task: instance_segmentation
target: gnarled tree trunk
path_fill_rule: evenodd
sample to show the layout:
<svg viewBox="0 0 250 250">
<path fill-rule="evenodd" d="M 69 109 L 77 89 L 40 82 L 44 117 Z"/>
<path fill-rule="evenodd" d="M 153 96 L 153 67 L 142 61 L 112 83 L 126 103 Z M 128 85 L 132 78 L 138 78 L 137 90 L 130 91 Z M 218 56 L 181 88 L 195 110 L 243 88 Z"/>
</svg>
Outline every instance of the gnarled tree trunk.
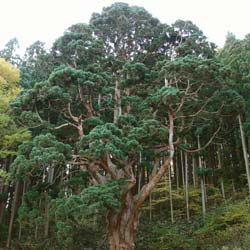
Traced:
<svg viewBox="0 0 250 250">
<path fill-rule="evenodd" d="M 138 209 L 135 208 L 135 202 L 132 194 L 130 192 L 123 195 L 122 202 L 122 206 L 119 212 L 114 211 L 114 209 L 110 210 L 107 216 L 107 224 L 108 234 L 109 250 L 133 250 L 135 247 L 134 241 L 135 239 L 136 231 L 139 219 L 139 214 Z"/>
<path fill-rule="evenodd" d="M 139 223 L 139 216 L 140 208 L 146 198 L 148 198 L 151 192 L 161 178 L 166 172 L 170 164 L 173 160 L 174 152 L 173 136 L 174 120 L 173 114 L 168 110 L 169 126 L 169 153 L 168 157 L 159 168 L 156 164 L 151 175 L 148 183 L 143 186 L 138 194 L 134 196 L 132 190 L 136 183 L 132 181 L 131 185 L 128 185 L 127 190 L 122 193 L 121 204 L 119 211 L 115 211 L 115 209 L 111 208 L 108 213 L 106 218 L 107 222 L 107 234 L 109 246 L 109 250 L 135 250 L 135 239 L 137 227 Z"/>
</svg>

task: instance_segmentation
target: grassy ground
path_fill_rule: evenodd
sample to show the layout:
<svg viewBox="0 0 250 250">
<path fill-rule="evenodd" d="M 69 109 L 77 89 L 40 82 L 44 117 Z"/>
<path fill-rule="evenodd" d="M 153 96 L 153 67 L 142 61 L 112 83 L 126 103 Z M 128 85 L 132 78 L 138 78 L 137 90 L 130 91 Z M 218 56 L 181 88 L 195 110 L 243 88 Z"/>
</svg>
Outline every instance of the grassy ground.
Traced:
<svg viewBox="0 0 250 250">
<path fill-rule="evenodd" d="M 200 214 L 193 215 L 190 223 L 185 222 L 185 219 L 179 217 L 184 216 L 182 214 L 178 216 L 179 210 L 175 211 L 177 220 L 174 224 L 170 223 L 169 219 L 164 220 L 163 211 L 170 217 L 167 209 L 160 208 L 159 203 L 157 206 L 153 206 L 152 214 L 153 214 L 151 222 L 149 222 L 148 209 L 144 210 L 141 220 L 141 224 L 137 241 L 137 249 L 140 250 L 250 250 L 250 198 L 244 198 L 246 197 L 244 193 L 239 193 L 234 195 L 231 199 L 222 202 L 215 208 L 210 208 L 205 220 L 203 220 Z"/>
</svg>

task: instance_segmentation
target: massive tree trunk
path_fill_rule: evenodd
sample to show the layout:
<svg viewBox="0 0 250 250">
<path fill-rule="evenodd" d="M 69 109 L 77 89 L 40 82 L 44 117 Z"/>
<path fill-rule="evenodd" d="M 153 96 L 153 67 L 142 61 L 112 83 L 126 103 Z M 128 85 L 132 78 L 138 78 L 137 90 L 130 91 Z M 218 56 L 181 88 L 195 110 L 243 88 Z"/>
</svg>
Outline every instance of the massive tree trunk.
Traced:
<svg viewBox="0 0 250 250">
<path fill-rule="evenodd" d="M 133 196 L 130 192 L 123 195 L 122 201 L 122 205 L 120 211 L 116 213 L 112 208 L 107 215 L 107 224 L 108 234 L 109 250 L 133 250 L 135 247 L 134 241 L 135 239 L 136 231 L 139 219 L 139 213 L 135 206 L 135 201 Z"/>
<path fill-rule="evenodd" d="M 116 212 L 114 208 L 111 208 L 108 213 L 106 218 L 107 220 L 107 232 L 109 247 L 110 250 L 135 250 L 135 240 L 136 232 L 139 221 L 139 214 L 140 208 L 146 198 L 148 198 L 151 192 L 161 178 L 166 172 L 170 164 L 173 160 L 174 152 L 173 136 L 174 126 L 174 119 L 173 115 L 169 110 L 168 114 L 169 122 L 169 156 L 159 168 L 155 168 L 152 172 L 155 173 L 152 177 L 151 175 L 149 182 L 143 186 L 139 193 L 134 197 L 132 193 L 132 188 L 134 187 L 135 183 L 130 186 L 127 191 L 122 194 L 120 211 Z"/>
</svg>

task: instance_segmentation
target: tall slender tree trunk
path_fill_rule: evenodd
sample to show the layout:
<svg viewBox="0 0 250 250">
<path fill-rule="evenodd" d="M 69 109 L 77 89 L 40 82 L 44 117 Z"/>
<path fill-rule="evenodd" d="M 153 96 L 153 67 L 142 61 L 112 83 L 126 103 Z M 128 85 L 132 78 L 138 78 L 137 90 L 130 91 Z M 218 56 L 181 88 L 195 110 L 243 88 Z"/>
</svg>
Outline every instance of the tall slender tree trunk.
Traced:
<svg viewBox="0 0 250 250">
<path fill-rule="evenodd" d="M 178 191 L 179 189 L 179 169 L 178 165 L 179 167 L 178 163 L 177 150 L 176 153 L 176 157 L 174 158 L 176 158 L 175 162 L 175 166 L 176 174 L 175 172 L 176 180 L 176 187 Z"/>
<path fill-rule="evenodd" d="M 221 177 L 220 180 L 221 191 L 223 200 L 225 200 L 225 193 L 224 184 L 223 177 Z M 220 149 L 219 148 L 217 152 L 218 156 L 218 169 L 221 169 L 222 168 L 221 159 Z"/>
<path fill-rule="evenodd" d="M 11 211 L 11 215 L 9 224 L 8 235 L 6 244 L 6 248 L 9 249 L 11 244 L 12 233 L 13 231 L 13 227 L 15 216 L 16 211 L 17 207 L 18 197 L 18 193 L 20 182 L 21 181 L 16 181 L 16 183 L 15 188 L 13 201 Z"/>
<path fill-rule="evenodd" d="M 21 205 L 23 205 L 24 199 L 24 195 L 26 191 L 26 182 L 24 181 L 23 185 L 22 200 Z M 21 240 L 22 230 L 22 221 L 20 221 L 19 224 L 19 228 L 18 239 Z"/>
<path fill-rule="evenodd" d="M 182 178 L 182 184 L 184 188 L 185 185 L 185 175 L 184 166 L 183 155 L 183 151 L 180 151 L 181 157 L 181 164 Z"/>
<path fill-rule="evenodd" d="M 188 185 L 188 157 L 186 152 L 184 153 L 185 161 L 185 193 L 186 207 L 186 211 L 187 221 L 190 222 L 190 218 L 189 205 L 189 200 Z"/>
<path fill-rule="evenodd" d="M 102 95 L 100 94 L 98 94 L 98 104 L 99 110 L 101 107 Z"/>
<path fill-rule="evenodd" d="M 5 210 L 6 205 L 6 201 L 4 200 L 3 199 L 0 203 L 0 224 L 4 223 L 3 222 Z M 5 184 L 4 186 L 4 182 L 0 180 L 0 194 L 2 194 L 2 195 L 6 192 L 8 187 Z"/>
<path fill-rule="evenodd" d="M 232 187 L 233 193 L 236 193 L 235 182 L 234 184 L 234 179 L 232 179 Z"/>
<path fill-rule="evenodd" d="M 208 200 L 207 196 L 207 192 L 206 183 L 208 183 L 208 181 L 205 175 L 203 178 L 204 190 L 205 200 L 207 201 Z M 203 164 L 205 169 L 206 167 L 207 169 L 206 161 L 207 160 L 202 161 L 205 162 Z"/>
<path fill-rule="evenodd" d="M 170 205 L 171 219 L 172 225 L 174 222 L 174 215 L 173 206 L 172 191 L 172 187 L 171 172 L 171 167 L 169 167 L 168 172 L 168 177 L 169 193 Z M 167 181 L 167 178 L 166 179 Z"/>
<path fill-rule="evenodd" d="M 201 187 L 202 201 L 202 213 L 204 219 L 206 215 L 206 202 L 205 195 L 204 182 L 204 178 L 202 175 L 201 180 Z"/>
<path fill-rule="evenodd" d="M 141 167 L 138 167 L 138 186 L 137 193 L 139 193 L 141 188 L 141 183 L 142 175 L 142 171 Z"/>
<path fill-rule="evenodd" d="M 245 135 L 242 124 L 242 120 L 240 115 L 239 114 L 238 118 L 240 130 L 241 136 L 242 145 L 243 153 L 245 164 L 246 171 L 248 184 L 248 190 L 250 194 L 250 178 L 249 161 L 247 151 Z"/>
<path fill-rule="evenodd" d="M 226 199 L 225 195 L 225 191 L 224 186 L 223 177 L 220 182 L 221 186 L 222 197 L 224 201 Z"/>
<path fill-rule="evenodd" d="M 247 139 L 248 143 L 248 152 L 250 152 L 250 137 L 249 135 Z"/>
<path fill-rule="evenodd" d="M 137 193 L 139 193 L 141 188 L 141 183 L 143 168 L 142 170 L 141 166 L 137 166 L 138 172 L 138 188 Z M 140 151 L 139 158 L 139 162 L 140 164 L 142 160 L 141 157 L 141 153 Z"/>
<path fill-rule="evenodd" d="M 47 237 L 49 233 L 49 218 L 50 204 L 49 197 L 47 193 L 45 193 L 45 206 L 44 221 L 44 237 Z"/>
<path fill-rule="evenodd" d="M 35 239 L 38 239 L 38 233 L 39 225 L 36 221 L 35 223 Z M 39 211 L 40 209 L 42 200 L 41 199 L 40 197 L 39 202 L 39 206 L 38 204 Z"/>
<path fill-rule="evenodd" d="M 202 213 L 204 219 L 206 215 L 206 205 L 205 190 L 204 176 L 202 175 L 200 178 L 201 188 L 202 204 Z M 202 166 L 202 162 L 200 154 L 199 156 L 199 165 L 200 169 Z M 200 144 L 199 135 L 198 138 L 198 147 L 200 150 Z"/>
<path fill-rule="evenodd" d="M 152 222 L 152 194 L 150 191 L 149 198 L 149 221 Z"/>
<path fill-rule="evenodd" d="M 118 118 L 121 114 L 122 113 L 121 108 L 121 93 L 119 87 L 119 82 L 117 78 L 115 81 L 115 92 L 114 99 L 115 103 L 114 110 L 114 116 L 113 118 L 115 124 Z"/>
<path fill-rule="evenodd" d="M 196 186 L 196 160 L 194 155 L 192 155 L 192 169 L 193 183 L 194 189 Z"/>
<path fill-rule="evenodd" d="M 49 215 L 50 211 L 50 199 L 48 194 L 46 190 L 45 193 L 45 206 L 44 223 L 44 237 L 47 237 L 49 233 L 49 227 L 50 219 Z M 54 166 L 49 166 L 48 169 L 48 183 L 52 184 L 53 183 L 54 175 Z"/>
<path fill-rule="evenodd" d="M 5 199 L 1 199 L 0 204 L 0 224 L 4 223 L 4 218 L 5 218 L 4 216 L 6 208 L 7 201 L 6 197 Z M 10 186 L 5 183 L 3 179 L 1 179 L 0 182 L 0 193 L 2 196 L 2 197 L 6 196 L 4 194 L 10 192 L 8 192 L 10 188 L 9 188 Z M 10 164 L 9 160 L 7 159 L 9 158 L 6 158 L 2 167 L 2 169 L 6 171 L 7 173 L 8 171 L 8 167 Z"/>
</svg>

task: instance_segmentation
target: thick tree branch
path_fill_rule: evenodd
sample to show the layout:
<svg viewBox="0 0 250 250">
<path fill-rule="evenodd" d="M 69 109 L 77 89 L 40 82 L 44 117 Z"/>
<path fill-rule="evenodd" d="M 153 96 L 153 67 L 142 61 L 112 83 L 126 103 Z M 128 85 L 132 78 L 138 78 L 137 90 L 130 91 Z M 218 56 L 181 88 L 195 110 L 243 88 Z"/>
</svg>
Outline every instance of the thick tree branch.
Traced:
<svg viewBox="0 0 250 250">
<path fill-rule="evenodd" d="M 65 123 L 56 127 L 52 128 L 54 130 L 60 129 L 64 127 L 70 126 L 70 124 L 69 123 Z"/>
<path fill-rule="evenodd" d="M 186 97 L 188 94 L 188 92 L 190 88 L 190 82 L 188 79 L 187 83 L 188 81 L 187 87 L 183 96 L 181 99 L 181 100 L 180 104 L 175 112 L 176 115 L 182 108 L 185 102 Z"/>
<path fill-rule="evenodd" d="M 67 105 L 67 108 L 70 118 L 77 123 L 79 122 L 79 118 L 73 115 L 71 109 L 71 105 L 69 102 Z"/>
<path fill-rule="evenodd" d="M 44 122 L 39 113 L 37 107 L 36 103 L 35 105 L 35 111 L 40 122 L 43 123 Z"/>
<path fill-rule="evenodd" d="M 197 116 L 202 112 L 204 112 L 204 109 L 208 104 L 211 100 L 213 96 L 211 96 L 211 97 L 207 99 L 200 109 L 195 113 L 190 115 L 184 116 L 179 116 L 174 119 L 184 118 L 188 118 Z M 224 106 L 223 105 L 221 106 L 219 110 L 222 110 L 220 109 Z"/>
<path fill-rule="evenodd" d="M 95 162 L 92 163 L 87 166 L 88 171 L 91 173 L 91 174 L 95 181 L 99 184 L 104 184 L 106 182 L 107 178 L 103 177 L 105 176 L 100 175 L 99 171 L 98 173 L 99 169 L 99 164 L 98 164 Z"/>
<path fill-rule="evenodd" d="M 108 173 L 109 173 L 111 177 L 114 180 L 119 178 L 116 177 L 118 177 L 117 175 L 116 166 L 111 160 L 109 154 L 106 153 L 105 156 L 102 157 L 102 163 L 101 165 L 104 170 Z"/>
<path fill-rule="evenodd" d="M 212 136 L 207 143 L 203 146 L 197 149 L 192 150 L 186 149 L 182 147 L 180 147 L 180 149 L 188 153 L 193 153 L 198 152 L 204 149 L 208 146 L 210 145 L 210 144 L 218 133 L 220 131 L 221 127 L 221 121 L 220 124 L 216 131 L 214 132 Z"/>
<path fill-rule="evenodd" d="M 147 184 L 143 186 L 139 194 L 138 194 L 137 198 L 135 202 L 135 209 L 138 210 L 144 201 L 149 195 L 150 193 L 159 181 L 164 174 L 166 173 L 167 169 L 171 163 L 174 153 L 173 137 L 174 129 L 174 118 L 172 113 L 168 109 L 169 128 L 169 136 L 168 140 L 169 146 L 169 155 L 168 157 L 155 175 Z"/>
</svg>

